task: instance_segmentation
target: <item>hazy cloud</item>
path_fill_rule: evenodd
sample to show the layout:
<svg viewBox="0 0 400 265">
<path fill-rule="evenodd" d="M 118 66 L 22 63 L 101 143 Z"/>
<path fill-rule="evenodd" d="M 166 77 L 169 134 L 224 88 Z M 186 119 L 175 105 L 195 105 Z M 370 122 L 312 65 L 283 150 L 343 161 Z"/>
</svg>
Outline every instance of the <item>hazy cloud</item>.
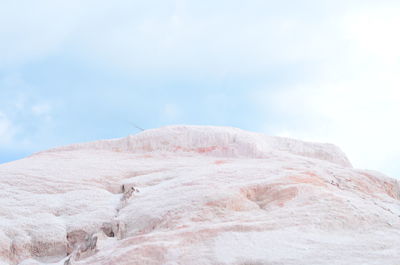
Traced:
<svg viewBox="0 0 400 265">
<path fill-rule="evenodd" d="M 4 113 L 0 112 L 0 144 L 7 144 L 11 142 L 15 132 L 13 126 L 11 122 L 8 118 Z"/>
<path fill-rule="evenodd" d="M 272 91 L 261 90 L 255 94 L 260 105 L 266 103 L 265 111 L 282 117 L 282 122 L 271 125 L 266 125 L 266 130 L 272 133 L 318 141 L 324 141 L 336 143 L 344 149 L 357 167 L 365 167 L 374 168 L 390 174 L 395 174 L 400 171 L 400 166 L 394 166 L 392 162 L 399 158 L 400 150 L 400 144 L 397 140 L 400 130 L 400 125 L 395 122 L 400 111 L 400 53 L 398 49 L 399 39 L 394 33 L 396 28 L 400 25 L 400 21 L 396 15 L 400 9 L 368 9 L 349 15 L 344 16 L 336 22 L 341 28 L 342 39 L 334 38 L 327 39 L 331 44 L 342 48 L 328 57 L 326 61 L 321 62 L 314 78 Z"/>
</svg>

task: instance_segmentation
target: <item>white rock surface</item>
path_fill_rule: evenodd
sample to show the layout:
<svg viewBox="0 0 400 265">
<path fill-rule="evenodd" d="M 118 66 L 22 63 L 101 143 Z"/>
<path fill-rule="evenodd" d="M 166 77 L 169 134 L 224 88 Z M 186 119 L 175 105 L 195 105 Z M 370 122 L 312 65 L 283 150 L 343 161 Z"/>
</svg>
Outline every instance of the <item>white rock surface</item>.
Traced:
<svg viewBox="0 0 400 265">
<path fill-rule="evenodd" d="M 354 169 L 341 150 L 330 144 L 311 143 L 247 132 L 235 128 L 188 126 L 173 126 L 146 131 L 126 138 L 73 145 L 49 150 L 15 162 L 0 165 L 0 264 L 22 264 L 26 265 L 49 264 L 191 264 L 246 265 L 297 264 L 373 264 L 398 265 L 400 258 L 400 191 L 399 182 L 376 172 Z"/>
</svg>

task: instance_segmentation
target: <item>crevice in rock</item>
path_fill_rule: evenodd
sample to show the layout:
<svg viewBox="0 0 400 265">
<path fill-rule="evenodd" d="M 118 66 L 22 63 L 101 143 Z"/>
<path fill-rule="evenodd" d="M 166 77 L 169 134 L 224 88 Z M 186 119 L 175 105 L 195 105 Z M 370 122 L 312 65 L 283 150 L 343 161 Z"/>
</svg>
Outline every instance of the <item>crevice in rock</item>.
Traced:
<svg viewBox="0 0 400 265">
<path fill-rule="evenodd" d="M 67 249 L 67 254 L 69 257 L 64 261 L 64 265 L 71 265 L 73 261 L 77 261 L 84 258 L 88 257 L 96 253 L 96 249 L 98 237 L 94 232 L 90 234 L 82 230 L 76 230 L 67 234 L 67 242 L 68 240 Z"/>
<path fill-rule="evenodd" d="M 121 204 L 123 205 L 120 205 L 119 209 L 123 208 L 126 204 L 128 200 L 132 197 L 133 194 L 138 192 L 140 191 L 133 186 L 134 185 L 128 184 L 123 184 L 121 187 L 122 192 L 123 194 L 121 200 Z"/>
<path fill-rule="evenodd" d="M 98 237 L 94 232 L 90 234 L 82 230 L 75 230 L 67 234 L 67 242 L 68 240 L 67 249 L 67 254 L 70 257 L 63 263 L 66 265 L 71 264 L 72 261 L 76 261 L 82 258 L 90 256 L 96 252 L 97 241 Z"/>
<path fill-rule="evenodd" d="M 113 220 L 110 222 L 104 222 L 101 228 L 102 232 L 108 237 L 117 237 L 118 239 L 122 239 L 125 232 L 125 224 L 124 224 L 117 220 L 118 218 L 119 213 L 127 204 L 130 198 L 136 193 L 140 192 L 134 185 L 129 183 L 130 184 L 125 184 L 121 185 L 122 196 L 121 197 L 120 202 L 116 209 L 116 213 Z"/>
<path fill-rule="evenodd" d="M 10 261 L 14 264 L 20 263 L 22 257 L 27 258 L 31 257 L 38 260 L 44 258 L 54 258 L 59 261 L 61 256 L 65 258 L 64 265 L 73 265 L 75 261 L 81 260 L 95 254 L 97 251 L 97 246 L 98 236 L 102 237 L 101 233 L 110 238 L 124 239 L 126 232 L 126 224 L 118 219 L 120 211 L 126 206 L 128 202 L 139 190 L 131 183 L 126 183 L 119 186 L 121 196 L 120 200 L 115 209 L 115 214 L 109 222 L 104 222 L 100 227 L 98 231 L 89 231 L 82 229 L 78 229 L 68 232 L 66 236 L 66 241 L 51 246 L 40 241 L 32 243 L 28 250 L 23 253 L 23 249 L 22 245 L 28 242 L 17 242 L 15 239 L 10 245 L 9 253 Z M 56 253 L 52 253 L 57 250 L 58 252 Z"/>
</svg>

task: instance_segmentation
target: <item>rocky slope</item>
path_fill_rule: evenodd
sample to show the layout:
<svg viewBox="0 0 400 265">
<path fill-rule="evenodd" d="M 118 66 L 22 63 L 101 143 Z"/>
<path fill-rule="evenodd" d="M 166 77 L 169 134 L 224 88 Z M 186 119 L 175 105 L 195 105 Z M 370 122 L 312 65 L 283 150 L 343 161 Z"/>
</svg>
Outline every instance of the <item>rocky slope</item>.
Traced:
<svg viewBox="0 0 400 265">
<path fill-rule="evenodd" d="M 377 172 L 354 169 L 347 158 L 339 148 L 329 144 L 311 143 L 247 132 L 235 128 L 188 126 L 172 126 L 143 132 L 126 138 L 73 145 L 49 150 L 15 162 L 0 165 L 0 264 L 141 264 L 192 264 L 245 265 L 297 264 L 373 264 L 398 265 L 400 258 L 400 183 Z"/>
</svg>

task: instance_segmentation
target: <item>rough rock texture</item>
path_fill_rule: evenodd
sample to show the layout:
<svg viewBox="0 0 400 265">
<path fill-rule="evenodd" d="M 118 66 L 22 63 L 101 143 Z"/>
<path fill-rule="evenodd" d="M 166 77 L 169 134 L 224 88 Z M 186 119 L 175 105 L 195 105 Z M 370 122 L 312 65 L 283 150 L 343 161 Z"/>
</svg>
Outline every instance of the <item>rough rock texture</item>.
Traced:
<svg viewBox="0 0 400 265">
<path fill-rule="evenodd" d="M 245 265 L 300 264 L 373 264 L 398 265 L 400 258 L 400 183 L 377 172 L 353 169 L 349 161 L 340 149 L 330 144 L 311 143 L 247 132 L 234 128 L 187 126 L 173 126 L 143 132 L 126 138 L 73 145 L 49 150 L 15 162 L 0 165 L 0 265 L 9 264 L 35 265 L 40 264 L 191 264 Z"/>
</svg>

